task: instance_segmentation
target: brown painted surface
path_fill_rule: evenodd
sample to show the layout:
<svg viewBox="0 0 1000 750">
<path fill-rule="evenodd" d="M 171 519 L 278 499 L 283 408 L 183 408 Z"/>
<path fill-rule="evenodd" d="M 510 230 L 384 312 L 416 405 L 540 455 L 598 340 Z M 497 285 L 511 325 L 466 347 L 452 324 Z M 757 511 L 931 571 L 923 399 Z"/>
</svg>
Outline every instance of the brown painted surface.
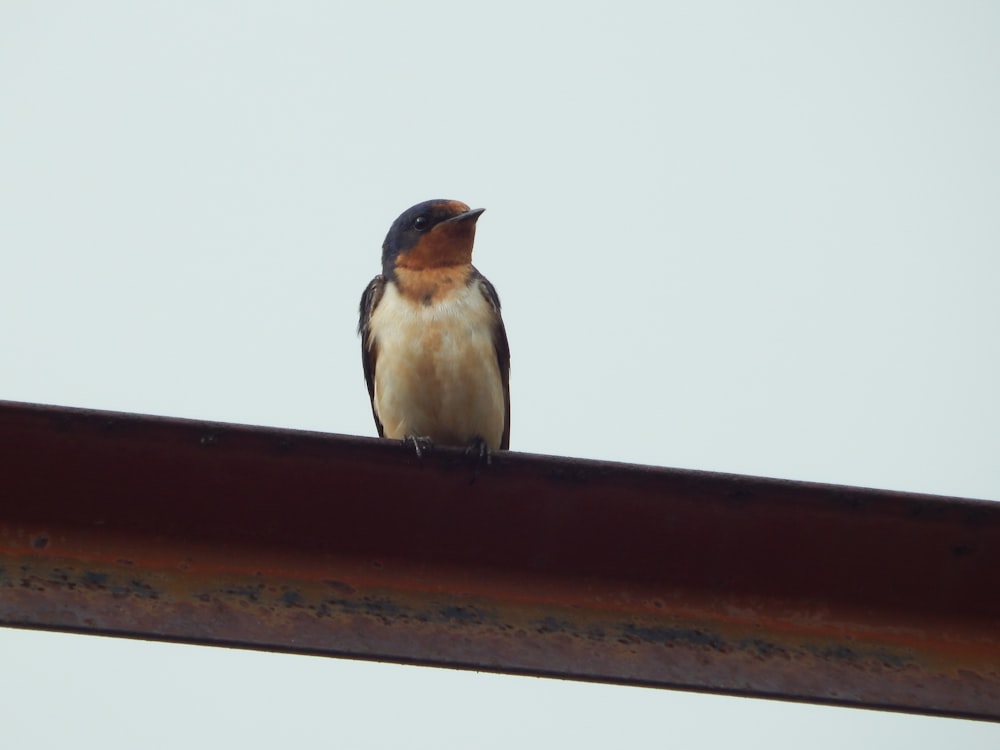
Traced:
<svg viewBox="0 0 1000 750">
<path fill-rule="evenodd" d="M 421 463 L 398 442 L 0 402 L 0 624 L 546 675 L 1000 720 L 1000 504 L 985 502 L 502 452 L 471 484 L 472 468 L 458 449 L 438 449 Z"/>
</svg>

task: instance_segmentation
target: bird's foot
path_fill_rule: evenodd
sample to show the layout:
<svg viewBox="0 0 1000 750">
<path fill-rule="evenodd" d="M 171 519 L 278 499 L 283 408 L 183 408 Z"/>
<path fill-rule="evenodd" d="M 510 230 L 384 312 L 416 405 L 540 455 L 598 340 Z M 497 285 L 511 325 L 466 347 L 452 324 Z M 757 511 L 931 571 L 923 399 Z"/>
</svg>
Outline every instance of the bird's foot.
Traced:
<svg viewBox="0 0 1000 750">
<path fill-rule="evenodd" d="M 423 436 L 407 435 L 402 439 L 403 447 L 412 447 L 418 459 L 422 460 L 424 452 L 430 452 L 433 448 L 433 440 L 428 436 Z"/>
<path fill-rule="evenodd" d="M 481 468 L 483 464 L 492 465 L 492 450 L 483 438 L 477 438 L 465 449 L 465 456 L 472 457 L 475 463 L 470 483 L 474 483 L 479 474 Z"/>
<path fill-rule="evenodd" d="M 465 455 L 475 457 L 477 464 L 481 464 L 485 461 L 486 465 L 491 465 L 492 461 L 492 451 L 486 441 L 482 438 L 477 438 L 465 449 Z"/>
</svg>

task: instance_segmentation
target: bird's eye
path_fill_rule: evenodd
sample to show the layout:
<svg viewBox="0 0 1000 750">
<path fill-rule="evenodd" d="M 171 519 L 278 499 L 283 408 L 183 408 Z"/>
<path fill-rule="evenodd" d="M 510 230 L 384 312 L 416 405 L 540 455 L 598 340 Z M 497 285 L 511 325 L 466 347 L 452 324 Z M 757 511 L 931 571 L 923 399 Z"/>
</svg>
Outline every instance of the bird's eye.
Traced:
<svg viewBox="0 0 1000 750">
<path fill-rule="evenodd" d="M 429 219 L 425 216 L 421 215 L 416 218 L 413 223 L 413 228 L 419 231 L 421 231 L 427 228 L 429 224 Z"/>
</svg>

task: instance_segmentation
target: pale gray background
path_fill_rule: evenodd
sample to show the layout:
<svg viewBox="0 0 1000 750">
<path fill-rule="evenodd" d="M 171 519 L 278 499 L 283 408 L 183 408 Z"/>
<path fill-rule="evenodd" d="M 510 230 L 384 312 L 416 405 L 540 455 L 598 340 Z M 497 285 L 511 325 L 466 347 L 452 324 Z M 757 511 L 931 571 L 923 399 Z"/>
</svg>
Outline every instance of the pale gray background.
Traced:
<svg viewBox="0 0 1000 750">
<path fill-rule="evenodd" d="M 1000 5 L 992 2 L 520 3 L 0 2 L 0 398 L 369 435 L 374 435 L 354 331 L 359 293 L 379 267 L 379 246 L 392 218 L 415 201 L 445 196 L 483 207 L 475 260 L 501 291 L 512 349 L 513 447 L 517 450 L 1000 499 L 1000 140 Z M 432 747 L 1000 747 L 1000 726 L 657 691 L 0 630 L 0 714 L 4 746 L 109 748 Z"/>
</svg>

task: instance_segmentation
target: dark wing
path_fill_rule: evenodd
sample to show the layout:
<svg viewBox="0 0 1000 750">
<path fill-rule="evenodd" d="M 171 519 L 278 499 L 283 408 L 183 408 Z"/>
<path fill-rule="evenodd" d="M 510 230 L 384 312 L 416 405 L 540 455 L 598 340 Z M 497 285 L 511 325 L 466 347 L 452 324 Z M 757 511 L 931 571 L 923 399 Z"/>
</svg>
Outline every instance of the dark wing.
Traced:
<svg viewBox="0 0 1000 750">
<path fill-rule="evenodd" d="M 363 293 L 360 304 L 360 317 L 358 327 L 358 331 L 361 336 L 363 370 L 370 398 L 373 417 L 375 421 L 379 437 L 383 437 L 383 426 L 377 415 L 374 402 L 375 374 L 376 361 L 378 352 L 371 335 L 370 322 L 372 313 L 382 297 L 385 286 L 385 278 L 380 275 L 374 278 Z"/>
<path fill-rule="evenodd" d="M 476 271 L 479 281 L 480 289 L 495 313 L 494 343 L 504 393 L 505 411 L 503 432 L 500 445 L 500 449 L 509 449 L 510 431 L 510 390 L 509 386 L 510 354 L 508 341 L 501 315 L 501 304 L 495 288 L 487 279 Z"/>
</svg>

